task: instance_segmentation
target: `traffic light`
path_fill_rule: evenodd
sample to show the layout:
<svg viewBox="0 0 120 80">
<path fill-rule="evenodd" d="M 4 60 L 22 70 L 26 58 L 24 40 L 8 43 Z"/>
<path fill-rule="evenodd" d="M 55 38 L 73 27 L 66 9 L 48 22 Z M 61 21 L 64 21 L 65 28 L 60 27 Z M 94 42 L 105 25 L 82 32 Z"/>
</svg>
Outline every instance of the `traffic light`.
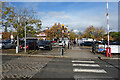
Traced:
<svg viewBox="0 0 120 80">
<path fill-rule="evenodd" d="M 70 30 L 68 30 L 68 33 L 70 33 Z"/>
<path fill-rule="evenodd" d="M 70 30 L 68 30 L 68 37 L 70 34 Z"/>
<path fill-rule="evenodd" d="M 64 24 L 62 24 L 62 30 L 64 30 Z"/>
</svg>

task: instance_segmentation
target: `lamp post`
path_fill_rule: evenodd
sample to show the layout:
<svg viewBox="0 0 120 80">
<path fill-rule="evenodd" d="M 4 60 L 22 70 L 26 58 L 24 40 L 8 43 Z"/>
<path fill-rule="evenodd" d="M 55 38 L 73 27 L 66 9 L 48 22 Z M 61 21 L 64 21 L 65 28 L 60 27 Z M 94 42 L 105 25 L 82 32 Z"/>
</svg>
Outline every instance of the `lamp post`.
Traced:
<svg viewBox="0 0 120 80">
<path fill-rule="evenodd" d="M 16 53 L 20 52 L 19 51 L 19 40 L 18 31 L 18 27 L 20 20 L 20 18 L 18 16 L 17 25 L 18 23 L 17 28 L 17 42 Z"/>
<path fill-rule="evenodd" d="M 70 30 L 68 30 L 68 41 L 69 39 L 68 44 L 68 49 L 70 49 Z"/>
<path fill-rule="evenodd" d="M 25 17 L 25 54 L 26 52 L 26 28 L 27 24 L 26 15 Z"/>
<path fill-rule="evenodd" d="M 26 21 L 25 23 L 25 54 L 26 52 Z"/>
<path fill-rule="evenodd" d="M 64 39 L 64 24 L 62 24 L 62 42 Z M 62 50 L 62 55 L 64 55 L 64 43 L 63 41 Z"/>
</svg>

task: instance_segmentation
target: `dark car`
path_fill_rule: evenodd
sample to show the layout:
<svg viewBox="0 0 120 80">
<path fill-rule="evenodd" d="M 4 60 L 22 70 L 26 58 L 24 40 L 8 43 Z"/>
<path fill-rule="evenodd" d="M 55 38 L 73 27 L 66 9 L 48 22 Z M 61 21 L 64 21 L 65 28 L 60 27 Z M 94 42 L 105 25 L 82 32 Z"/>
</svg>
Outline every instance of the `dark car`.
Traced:
<svg viewBox="0 0 120 80">
<path fill-rule="evenodd" d="M 48 41 L 40 40 L 38 44 L 38 48 L 41 49 L 45 49 L 52 50 L 52 46 L 51 41 Z"/>
<path fill-rule="evenodd" d="M 36 39 L 27 39 L 26 42 L 26 49 L 30 48 L 28 49 L 30 50 L 37 50 L 38 48 L 38 43 Z M 22 41 L 20 47 L 18 48 L 22 49 L 25 49 L 25 41 Z"/>
<path fill-rule="evenodd" d="M 111 42 L 110 45 L 120 45 L 120 41 L 114 41 L 116 42 Z"/>
<path fill-rule="evenodd" d="M 87 41 L 80 44 L 82 46 L 92 46 L 93 42 Z"/>
</svg>

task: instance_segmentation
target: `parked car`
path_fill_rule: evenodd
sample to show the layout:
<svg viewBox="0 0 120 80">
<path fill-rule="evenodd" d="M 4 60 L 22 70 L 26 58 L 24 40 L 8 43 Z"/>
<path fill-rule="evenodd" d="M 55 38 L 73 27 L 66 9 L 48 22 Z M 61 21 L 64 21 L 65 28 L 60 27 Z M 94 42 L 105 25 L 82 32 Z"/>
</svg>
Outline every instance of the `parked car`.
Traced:
<svg viewBox="0 0 120 80">
<path fill-rule="evenodd" d="M 110 45 L 120 45 L 120 41 L 113 41 L 115 42 L 111 42 Z"/>
<path fill-rule="evenodd" d="M 56 41 L 52 41 L 52 46 L 56 46 L 57 44 L 57 42 Z"/>
<path fill-rule="evenodd" d="M 16 46 L 13 44 L 9 42 L 2 42 L 1 46 L 2 44 L 2 49 L 15 49 Z"/>
<path fill-rule="evenodd" d="M 30 48 L 28 49 L 30 50 L 37 50 L 38 48 L 37 43 L 31 42 L 26 42 L 26 49 Z M 21 49 L 25 49 L 25 42 L 18 47 Z"/>
<path fill-rule="evenodd" d="M 2 41 L 0 41 L 0 49 L 2 49 Z"/>
<path fill-rule="evenodd" d="M 59 46 L 63 46 L 63 45 L 62 41 L 59 41 Z"/>
<path fill-rule="evenodd" d="M 93 42 L 87 41 L 85 42 L 83 42 L 79 45 L 84 46 L 92 46 Z"/>
<path fill-rule="evenodd" d="M 39 40 L 38 47 L 40 49 L 45 49 L 52 50 L 52 46 L 51 41 L 47 41 L 41 40 L 40 42 Z"/>
<path fill-rule="evenodd" d="M 32 39 L 27 39 L 26 42 L 26 49 L 30 48 L 28 49 L 30 50 L 37 50 L 38 48 L 38 44 L 37 39 L 36 39 L 30 38 Z M 21 49 L 25 49 L 25 41 L 21 41 L 20 43 L 22 44 L 18 47 Z"/>
</svg>

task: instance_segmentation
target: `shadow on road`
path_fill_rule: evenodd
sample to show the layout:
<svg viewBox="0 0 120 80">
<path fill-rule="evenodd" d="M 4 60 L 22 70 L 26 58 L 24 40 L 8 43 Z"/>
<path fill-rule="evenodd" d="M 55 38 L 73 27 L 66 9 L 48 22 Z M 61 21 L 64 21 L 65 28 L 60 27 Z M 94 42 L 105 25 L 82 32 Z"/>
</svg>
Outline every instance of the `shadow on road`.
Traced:
<svg viewBox="0 0 120 80">
<path fill-rule="evenodd" d="M 120 70 L 120 68 L 115 66 L 114 65 L 110 63 L 105 60 L 101 59 L 101 57 L 99 57 L 97 58 L 104 62 L 110 65 L 119 70 Z"/>
</svg>

